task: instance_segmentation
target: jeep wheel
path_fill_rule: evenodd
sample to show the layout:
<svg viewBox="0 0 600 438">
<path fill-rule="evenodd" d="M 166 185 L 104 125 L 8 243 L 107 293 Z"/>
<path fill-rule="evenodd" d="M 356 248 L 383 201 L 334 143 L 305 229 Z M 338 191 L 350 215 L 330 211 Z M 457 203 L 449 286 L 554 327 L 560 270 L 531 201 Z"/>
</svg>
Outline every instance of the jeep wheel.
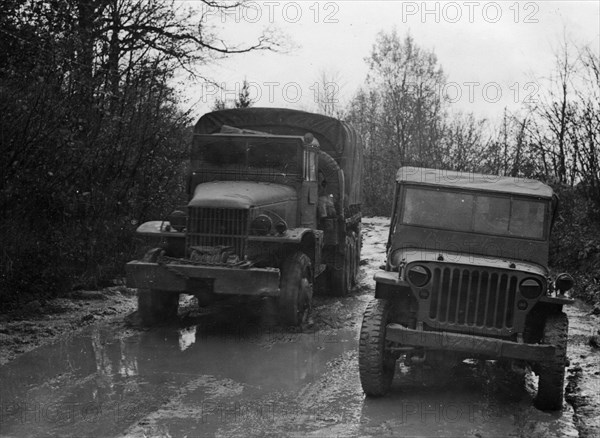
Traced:
<svg viewBox="0 0 600 438">
<path fill-rule="evenodd" d="M 282 267 L 281 278 L 279 304 L 279 310 L 281 319 L 284 324 L 292 326 L 298 326 L 304 321 L 308 314 L 311 304 L 313 291 L 312 278 L 312 268 L 310 258 L 305 254 L 301 252 L 295 252 L 285 260 Z"/>
<path fill-rule="evenodd" d="M 344 254 L 336 254 L 336 266 L 341 265 L 339 269 L 332 267 L 331 270 L 331 295 L 343 297 L 348 295 L 352 287 L 351 274 L 352 265 L 351 242 L 350 237 L 346 235 L 345 250 Z"/>
<path fill-rule="evenodd" d="M 179 293 L 175 292 L 145 289 L 138 289 L 138 313 L 141 319 L 143 325 L 151 325 L 176 318 L 179 301 Z"/>
<path fill-rule="evenodd" d="M 555 355 L 552 361 L 540 363 L 538 365 L 538 373 L 539 377 L 538 386 L 538 392 L 535 400 L 535 404 L 538 409 L 545 410 L 560 410 L 563 405 L 565 369 L 567 362 L 566 353 L 568 326 L 568 320 L 566 314 L 562 313 L 547 316 L 545 323 L 542 342 L 545 344 L 550 344 L 555 346 Z"/>
<path fill-rule="evenodd" d="M 394 374 L 396 361 L 394 356 L 385 346 L 386 326 L 390 322 L 391 304 L 388 300 L 374 298 L 368 305 L 364 313 L 359 342 L 359 369 L 362 388 L 366 395 L 375 397 L 384 395 L 390 389 Z"/>
</svg>

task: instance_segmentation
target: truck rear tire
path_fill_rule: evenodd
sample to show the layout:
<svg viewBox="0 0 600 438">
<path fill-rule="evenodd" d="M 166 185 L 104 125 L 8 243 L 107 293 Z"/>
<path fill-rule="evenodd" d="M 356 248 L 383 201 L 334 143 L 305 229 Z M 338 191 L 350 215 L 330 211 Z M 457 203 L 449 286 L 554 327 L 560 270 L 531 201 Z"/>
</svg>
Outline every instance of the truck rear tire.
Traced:
<svg viewBox="0 0 600 438">
<path fill-rule="evenodd" d="M 138 295 L 138 313 L 143 325 L 152 325 L 169 320 L 174 319 L 177 315 L 179 300 L 179 293 L 175 292 L 146 289 L 139 289 L 137 293 Z"/>
<path fill-rule="evenodd" d="M 341 264 L 341 268 L 336 270 L 335 266 L 331 268 L 331 295 L 340 297 L 344 297 L 348 295 L 352 287 L 352 263 L 351 244 L 351 240 L 349 236 L 346 236 L 345 246 L 345 250 L 344 254 L 336 254 L 337 261 L 336 265 Z"/>
<path fill-rule="evenodd" d="M 391 304 L 388 300 L 374 298 L 368 305 L 364 313 L 359 342 L 359 370 L 361 383 L 363 390 L 367 396 L 378 397 L 385 395 L 389 390 L 394 376 L 396 359 L 392 352 L 385 348 L 386 325 L 390 322 Z"/>
<path fill-rule="evenodd" d="M 302 324 L 308 315 L 311 306 L 313 291 L 312 267 L 310 259 L 306 254 L 298 251 L 287 257 L 283 264 L 281 271 L 280 293 L 279 300 L 279 309 L 281 321 L 285 324 L 291 326 L 298 326 Z"/>
<path fill-rule="evenodd" d="M 539 377 L 538 386 L 538 392 L 535 401 L 535 405 L 538 409 L 545 410 L 559 410 L 562 408 L 564 396 L 564 388 L 565 368 L 567 364 L 566 352 L 568 331 L 568 320 L 566 314 L 562 312 L 561 313 L 550 315 L 546 318 L 543 334 L 542 343 L 555 346 L 555 355 L 552 361 L 544 362 L 538 364 L 538 373 Z"/>
<path fill-rule="evenodd" d="M 350 235 L 350 258 L 351 262 L 350 277 L 350 283 L 353 288 L 357 284 L 358 276 L 359 263 L 360 253 L 359 242 L 358 237 L 356 232 L 351 232 Z"/>
</svg>

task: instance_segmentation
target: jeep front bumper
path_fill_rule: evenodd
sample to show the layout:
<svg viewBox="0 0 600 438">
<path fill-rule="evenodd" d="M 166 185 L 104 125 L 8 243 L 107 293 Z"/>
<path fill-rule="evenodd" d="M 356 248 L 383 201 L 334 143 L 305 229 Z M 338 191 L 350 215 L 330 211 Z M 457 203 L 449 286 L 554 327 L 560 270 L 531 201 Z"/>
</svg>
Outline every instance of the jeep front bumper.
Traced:
<svg viewBox="0 0 600 438">
<path fill-rule="evenodd" d="M 553 360 L 556 349 L 552 345 L 532 344 L 521 343 L 499 339 L 467 334 L 448 332 L 437 332 L 411 329 L 398 324 L 393 323 L 386 326 L 386 340 L 406 346 L 422 347 L 434 350 L 448 350 L 487 356 L 494 358 L 510 358 L 536 362 Z"/>
<path fill-rule="evenodd" d="M 279 295 L 280 271 L 274 268 L 248 268 L 242 269 L 233 267 L 202 265 L 179 264 L 173 263 L 163 264 L 140 261 L 132 261 L 126 264 L 127 286 L 134 288 L 185 292 L 190 293 L 206 291 L 208 287 L 210 292 L 219 294 L 238 295 L 275 296 Z"/>
</svg>

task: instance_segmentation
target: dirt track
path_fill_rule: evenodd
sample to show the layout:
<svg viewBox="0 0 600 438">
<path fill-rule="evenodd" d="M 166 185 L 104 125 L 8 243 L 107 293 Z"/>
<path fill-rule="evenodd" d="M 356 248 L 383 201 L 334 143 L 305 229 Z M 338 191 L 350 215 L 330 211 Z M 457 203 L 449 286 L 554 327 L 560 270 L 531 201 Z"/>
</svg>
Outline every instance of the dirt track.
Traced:
<svg viewBox="0 0 600 438">
<path fill-rule="evenodd" d="M 0 369 L 1 401 L 0 433 L 4 436 L 209 436 L 513 436 L 599 436 L 600 351 L 588 346 L 589 337 L 600 323 L 583 304 L 567 309 L 571 323 L 567 399 L 562 413 L 544 413 L 531 406 L 536 380 L 531 374 L 522 379 L 492 362 L 479 363 L 466 361 L 454 369 L 400 369 L 390 395 L 382 399 L 366 399 L 360 387 L 357 362 L 357 338 L 362 312 L 373 292 L 372 274 L 384 260 L 387 219 L 375 218 L 365 220 L 360 284 L 349 298 L 316 297 L 310 322 L 302 331 L 292 332 L 275 324 L 270 302 L 239 303 L 198 310 L 190 300 L 184 300 L 177 324 L 143 330 L 135 324 L 134 299 L 125 288 L 113 288 L 108 294 L 84 293 L 72 300 L 40 306 L 39 318 L 1 323 L 0 330 L 4 365 Z"/>
</svg>

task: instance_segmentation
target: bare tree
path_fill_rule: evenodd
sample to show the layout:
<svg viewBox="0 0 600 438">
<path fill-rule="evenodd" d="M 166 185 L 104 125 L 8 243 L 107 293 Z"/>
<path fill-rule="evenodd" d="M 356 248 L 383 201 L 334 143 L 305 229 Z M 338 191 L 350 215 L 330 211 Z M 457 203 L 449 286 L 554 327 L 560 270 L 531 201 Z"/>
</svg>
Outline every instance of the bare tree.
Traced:
<svg viewBox="0 0 600 438">
<path fill-rule="evenodd" d="M 341 102 L 342 90 L 344 86 L 342 75 L 339 71 L 329 71 L 322 69 L 319 73 L 318 77 L 311 87 L 315 104 L 318 112 L 332 117 L 343 118 L 344 116 L 343 103 Z"/>
<path fill-rule="evenodd" d="M 373 168 L 365 173 L 370 181 L 364 180 L 365 196 L 377 211 L 386 214 L 391 206 L 383 195 L 390 192 L 396 170 L 401 165 L 439 166 L 439 152 L 440 140 L 443 130 L 443 102 L 439 91 L 444 81 L 444 74 L 434 54 L 419 47 L 409 35 L 402 40 L 395 30 L 389 33 L 381 32 L 378 36 L 367 62 L 369 66 L 369 72 L 365 89 L 360 91 L 349 105 L 348 120 L 358 127 L 363 136 L 367 138 L 366 165 Z"/>
<path fill-rule="evenodd" d="M 251 98 L 250 91 L 250 85 L 246 78 L 245 78 L 239 91 L 233 102 L 227 102 L 224 98 L 218 97 L 214 101 L 212 109 L 213 111 L 222 110 L 230 108 L 246 108 L 251 106 L 254 104 L 254 100 Z"/>
</svg>

